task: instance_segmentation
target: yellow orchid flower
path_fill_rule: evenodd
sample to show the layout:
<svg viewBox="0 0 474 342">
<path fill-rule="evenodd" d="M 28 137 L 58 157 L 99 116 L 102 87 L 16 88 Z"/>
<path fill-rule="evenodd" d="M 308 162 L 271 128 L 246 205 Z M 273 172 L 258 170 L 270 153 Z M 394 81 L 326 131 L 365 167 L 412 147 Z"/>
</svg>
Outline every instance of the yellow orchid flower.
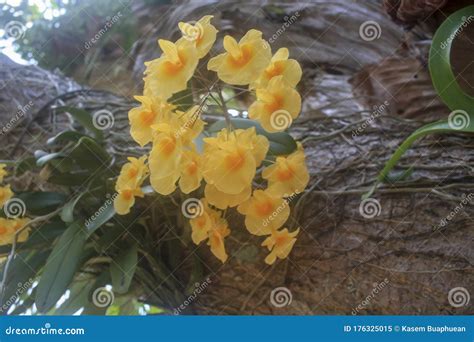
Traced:
<svg viewBox="0 0 474 342">
<path fill-rule="evenodd" d="M 223 263 L 227 260 L 228 256 L 225 249 L 224 238 L 230 234 L 230 230 L 228 227 L 227 222 L 224 218 L 219 218 L 214 224 L 211 228 L 209 235 L 208 245 L 209 245 L 212 253 Z"/>
<path fill-rule="evenodd" d="M 282 76 L 284 81 L 291 87 L 295 87 L 300 82 L 302 75 L 302 70 L 298 62 L 293 59 L 289 59 L 289 52 L 287 48 L 280 48 L 274 55 L 271 59 L 271 62 L 258 79 L 250 84 L 250 89 L 265 88 L 273 77 Z"/>
<path fill-rule="evenodd" d="M 128 188 L 132 188 L 139 187 L 143 182 L 145 178 L 148 174 L 148 168 L 145 162 L 148 156 L 143 156 L 139 158 L 130 157 L 128 158 L 129 162 L 123 165 L 119 176 L 116 183 L 116 189 Z"/>
<path fill-rule="evenodd" d="M 228 194 L 218 190 L 214 185 L 210 184 L 206 184 L 204 192 L 205 193 L 205 197 L 209 203 L 218 208 L 223 210 L 229 207 L 235 207 L 249 198 L 251 194 L 251 187 L 250 185 L 243 190 L 237 194 Z"/>
<path fill-rule="evenodd" d="M 252 180 L 256 172 L 256 161 L 251 149 L 252 143 L 249 138 L 244 136 L 239 139 L 232 138 L 232 131 L 227 138 L 221 137 L 204 138 L 205 145 L 204 150 L 204 169 L 203 173 L 205 181 L 209 184 L 213 185 L 220 191 L 229 194 L 237 195 L 250 186 Z"/>
<path fill-rule="evenodd" d="M 275 258 L 284 259 L 288 256 L 292 249 L 296 241 L 296 237 L 299 232 L 299 227 L 296 231 L 289 233 L 288 228 L 284 228 L 284 229 L 280 231 L 274 230 L 268 238 L 266 238 L 262 244 L 262 246 L 267 247 L 270 252 L 270 254 L 265 258 L 265 262 L 271 266 L 277 259 Z"/>
<path fill-rule="evenodd" d="M 298 142 L 298 149 L 294 152 L 286 157 L 277 157 L 274 164 L 264 169 L 261 176 L 268 181 L 268 191 L 276 195 L 287 197 L 304 191 L 309 181 L 309 174 L 306 165 L 304 151 L 301 144 Z"/>
<path fill-rule="evenodd" d="M 187 194 L 197 189 L 200 185 L 203 177 L 202 172 L 202 157 L 194 150 L 187 150 L 183 152 L 180 165 L 181 171 L 181 175 L 179 181 L 179 187 L 183 193 Z"/>
<path fill-rule="evenodd" d="M 197 245 L 209 238 L 208 243 L 211 247 L 211 251 L 223 264 L 227 259 L 227 254 L 225 250 L 224 238 L 230 234 L 230 231 L 226 220 L 221 217 L 221 213 L 209 207 L 207 202 L 204 198 L 200 200 L 202 206 L 202 210 L 198 216 L 190 219 L 190 223 L 192 230 L 192 240 Z"/>
<path fill-rule="evenodd" d="M 135 188 L 117 188 L 117 194 L 114 200 L 114 208 L 117 214 L 124 215 L 128 214 L 135 203 L 135 197 L 143 197 L 144 195 L 140 188 L 139 187 Z"/>
<path fill-rule="evenodd" d="M 245 225 L 248 231 L 252 234 L 260 236 L 270 234 L 272 230 L 280 228 L 287 220 L 290 213 L 290 209 L 288 204 L 282 197 L 274 196 L 267 190 L 255 190 L 251 198 L 239 205 L 237 209 L 239 213 L 245 215 Z"/>
<path fill-rule="evenodd" d="M 29 220 L 28 218 L 8 219 L 0 218 L 0 245 L 12 244 L 15 237 L 15 233 L 25 225 Z M 29 233 L 29 229 L 25 229 L 19 234 L 17 242 L 23 242 L 27 240 Z"/>
<path fill-rule="evenodd" d="M 8 173 L 5 169 L 7 165 L 3 163 L 0 163 L 0 183 L 3 182 L 4 178 L 4 177 L 8 175 Z"/>
<path fill-rule="evenodd" d="M 262 39 L 262 32 L 253 29 L 248 31 L 242 39 L 238 42 L 232 37 L 228 35 L 224 37 L 223 45 L 226 52 L 215 57 L 209 60 L 208 65 L 208 69 L 217 72 L 219 78 L 226 83 L 236 85 L 245 85 L 255 81 L 268 65 L 271 59 L 271 50 L 268 43 Z"/>
<path fill-rule="evenodd" d="M 301 98 L 298 92 L 292 87 L 286 84 L 282 76 L 278 76 L 271 79 L 266 88 L 261 88 L 256 90 L 257 99 L 249 108 L 249 117 L 260 122 L 263 128 L 269 132 L 274 132 L 283 131 L 289 127 L 294 119 L 297 117 L 301 109 Z"/>
<path fill-rule="evenodd" d="M 172 115 L 171 111 L 176 107 L 158 99 L 145 96 L 137 96 L 134 98 L 142 104 L 139 107 L 133 108 L 129 111 L 128 115 L 130 124 L 130 133 L 133 139 L 142 147 L 151 141 L 153 137 L 153 131 L 151 127 L 161 121 L 166 120 Z"/>
<path fill-rule="evenodd" d="M 13 193 L 11 189 L 10 185 L 5 185 L 7 186 L 0 187 L 0 208 L 2 208 L 8 200 L 9 200 L 13 197 Z"/>
<path fill-rule="evenodd" d="M 218 31 L 210 22 L 213 17 L 212 15 L 206 15 L 194 24 L 181 22 L 180 21 L 178 25 L 181 32 L 182 32 L 183 38 L 194 42 L 197 50 L 197 54 L 198 58 L 202 58 L 209 52 L 213 45 L 216 39 L 216 36 Z"/>
<path fill-rule="evenodd" d="M 195 70 L 198 63 L 198 57 L 196 48 L 193 42 L 181 38 L 175 43 L 165 40 L 160 39 L 158 43 L 163 52 L 160 58 L 154 60 L 146 63 L 145 78 L 145 95 L 151 95 L 165 100 L 169 99 L 172 95 L 187 88 L 187 83 L 191 78 Z"/>
</svg>

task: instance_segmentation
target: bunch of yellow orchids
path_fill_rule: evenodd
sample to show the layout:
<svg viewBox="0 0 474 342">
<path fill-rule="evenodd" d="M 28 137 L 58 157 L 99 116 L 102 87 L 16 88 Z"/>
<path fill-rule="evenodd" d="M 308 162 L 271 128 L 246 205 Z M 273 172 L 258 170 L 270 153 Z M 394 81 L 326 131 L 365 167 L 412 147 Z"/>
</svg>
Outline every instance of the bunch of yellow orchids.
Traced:
<svg viewBox="0 0 474 342">
<path fill-rule="evenodd" d="M 0 245 L 12 244 L 16 234 L 18 230 L 22 228 L 29 220 L 28 218 L 20 218 L 16 216 L 18 215 L 13 215 L 13 211 L 18 210 L 12 207 L 16 205 L 13 202 L 11 207 L 4 210 L 6 212 L 7 218 L 0 217 Z M 4 209 L 4 206 L 8 206 L 9 202 L 12 198 L 14 194 L 12 190 L 10 185 L 0 185 L 0 209 Z M 4 178 L 9 174 L 5 169 L 7 164 L 0 164 L 0 184 L 4 182 Z M 24 242 L 28 237 L 28 230 L 24 230 L 19 234 L 18 239 L 19 242 Z"/>
<path fill-rule="evenodd" d="M 116 212 L 123 215 L 129 212 L 137 197 L 143 197 L 142 184 L 148 176 L 153 190 L 162 195 L 170 195 L 178 187 L 186 195 L 200 188 L 204 179 L 204 197 L 199 200 L 199 209 L 190 219 L 193 243 L 198 244 L 207 240 L 212 253 L 224 263 L 228 257 L 224 242 L 230 231 L 225 215 L 226 209 L 236 207 L 238 212 L 245 215 L 245 226 L 251 234 L 268 237 L 262 243 L 270 252 L 264 261 L 272 265 L 277 258 L 286 258 L 295 244 L 299 228 L 292 232 L 283 227 L 290 214 L 288 198 L 303 191 L 309 182 L 309 176 L 301 143 L 290 155 L 277 156 L 275 160 L 265 160 L 270 144 L 266 136 L 257 133 L 255 127 L 244 129 L 233 129 L 228 113 L 224 112 L 228 125 L 215 135 L 203 138 L 204 145 L 201 151 L 196 144 L 196 139 L 203 131 L 205 124 L 202 118 L 206 98 L 183 113 L 169 99 L 175 94 L 186 89 L 197 68 L 199 61 L 208 54 L 216 40 L 217 30 L 211 23 L 212 16 L 207 15 L 194 23 L 178 23 L 183 36 L 174 43 L 166 40 L 157 41 L 163 53 L 159 58 L 146 63 L 143 96 L 135 97 L 142 105 L 129 111 L 130 131 L 133 138 L 141 147 L 152 142 L 152 148 L 148 157 L 132 158 L 123 167 L 116 183 L 117 195 L 114 202 Z M 272 133 L 285 130 L 298 115 L 301 109 L 301 98 L 295 87 L 301 78 L 302 71 L 298 62 L 290 57 L 287 48 L 281 48 L 272 56 L 270 45 L 262 38 L 262 32 L 251 29 L 238 42 L 231 36 L 225 36 L 223 42 L 225 52 L 209 59 L 207 69 L 216 72 L 219 80 L 229 85 L 248 86 L 250 91 L 256 94 L 255 102 L 248 109 L 249 118 L 258 121 L 266 132 Z M 259 171 L 267 184 L 266 189 L 253 189 L 253 180 Z"/>
</svg>

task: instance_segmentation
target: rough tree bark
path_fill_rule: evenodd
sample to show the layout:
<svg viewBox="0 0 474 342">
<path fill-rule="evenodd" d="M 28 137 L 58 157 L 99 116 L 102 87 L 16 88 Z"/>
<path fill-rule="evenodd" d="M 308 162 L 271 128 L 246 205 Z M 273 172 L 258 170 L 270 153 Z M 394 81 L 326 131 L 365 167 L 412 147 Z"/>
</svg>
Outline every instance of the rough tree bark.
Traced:
<svg viewBox="0 0 474 342">
<path fill-rule="evenodd" d="M 380 203 L 380 214 L 372 218 L 364 218 L 360 213 L 361 196 L 373 183 L 376 176 L 400 142 L 424 122 L 446 116 L 450 111 L 437 98 L 431 84 L 426 66 L 427 40 L 432 32 L 426 32 L 416 40 L 392 22 L 375 3 L 339 1 L 330 2 L 316 1 L 299 6 L 289 3 L 279 4 L 279 16 L 268 6 L 255 15 L 256 6 L 231 3 L 171 7 L 152 34 L 153 45 L 145 37 L 136 56 L 135 75 L 142 73 L 142 62 L 157 55 L 156 37 L 176 34 L 167 29 L 176 21 L 194 18 L 205 13 L 215 13 L 222 27 L 243 32 L 252 26 L 262 29 L 268 38 L 281 27 L 285 15 L 300 11 L 299 19 L 276 40 L 274 47 L 289 46 L 293 57 L 303 61 L 305 79 L 301 88 L 304 99 L 302 116 L 292 126 L 291 133 L 304 142 L 311 179 L 307 191 L 291 204 L 296 207 L 292 225 L 301 227 L 299 239 L 289 259 L 270 267 L 263 263 L 265 252 L 259 245 L 262 239 L 249 237 L 238 217 L 231 221 L 233 236 L 227 244 L 233 256 L 222 266 L 209 252 L 206 245 L 196 250 L 213 282 L 194 302 L 195 312 L 202 314 L 351 314 L 359 304 L 364 304 L 357 314 L 473 314 L 472 304 L 456 309 L 448 304 L 447 296 L 450 289 L 461 286 L 474 294 L 472 266 L 474 259 L 472 204 L 462 205 L 463 198 L 474 192 L 474 142 L 471 135 L 430 136 L 417 142 L 401 161 L 396 171 L 413 166 L 413 174 L 395 183 L 382 185 L 373 195 Z M 13 65 L 2 60 L 1 75 L 16 75 L 3 85 L 0 117 L 3 123 L 18 105 L 38 100 L 30 125 L 26 119 L 8 133 L 8 140 L 17 141 L 26 130 L 18 150 L 31 151 L 35 148 L 33 131 L 59 129 L 70 124 L 69 120 L 60 119 L 61 127 L 51 125 L 55 111 L 39 109 L 57 96 L 81 88 L 76 83 L 38 68 Z M 89 91 L 60 99 L 66 103 L 97 109 L 105 105 L 114 110 L 118 130 L 126 132 L 126 112 L 132 105 L 131 101 L 106 93 Z M 370 42 L 361 40 L 358 32 L 361 22 L 373 19 L 382 27 L 381 39 Z M 291 291 L 292 303 L 278 309 L 269 301 L 271 291 L 282 285 Z M 183 256 L 182 267 L 176 270 L 174 277 L 185 280 L 187 276 L 190 250 Z M 115 151 L 125 154 L 136 147 L 121 136 Z M 388 283 L 372 300 L 364 301 L 381 282 Z M 329 36 L 323 34 L 331 24 L 334 28 Z M 443 225 L 442 221 L 453 212 L 457 213 Z M 35 71 L 35 77 L 18 77 Z"/>
</svg>

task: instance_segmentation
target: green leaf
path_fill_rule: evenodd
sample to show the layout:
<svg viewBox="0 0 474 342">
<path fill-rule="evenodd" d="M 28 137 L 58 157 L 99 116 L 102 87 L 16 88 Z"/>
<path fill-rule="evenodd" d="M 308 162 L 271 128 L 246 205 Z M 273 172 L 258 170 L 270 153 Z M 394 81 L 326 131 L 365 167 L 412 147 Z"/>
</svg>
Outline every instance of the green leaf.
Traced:
<svg viewBox="0 0 474 342">
<path fill-rule="evenodd" d="M 82 109 L 64 106 L 57 108 L 58 113 L 64 112 L 68 112 L 73 118 L 85 128 L 89 130 L 98 140 L 103 140 L 103 132 L 95 127 L 93 123 L 93 118 L 91 114 L 86 111 Z"/>
<path fill-rule="evenodd" d="M 81 198 L 85 193 L 86 192 L 83 192 L 77 196 L 67 203 L 63 208 L 60 214 L 61 219 L 65 222 L 73 222 L 74 220 L 74 209 L 76 205 Z"/>
<path fill-rule="evenodd" d="M 437 30 L 433 38 L 429 56 L 429 68 L 433 84 L 438 94 L 447 106 L 452 110 L 462 110 L 471 114 L 474 109 L 474 98 L 463 91 L 456 79 L 451 66 L 451 49 L 453 38 L 457 36 L 459 32 L 463 30 L 462 25 L 465 25 L 466 19 L 474 15 L 474 6 L 469 6 L 457 11 L 449 16 L 440 26 Z"/>
<path fill-rule="evenodd" d="M 40 191 L 36 192 L 26 192 L 18 194 L 17 197 L 22 200 L 25 204 L 26 210 L 30 213 L 36 215 L 43 215 L 53 211 L 65 202 L 67 198 L 65 194 L 57 192 L 43 192 Z"/>
<path fill-rule="evenodd" d="M 231 124 L 233 128 L 238 129 L 247 129 L 255 126 L 257 134 L 264 135 L 268 139 L 270 143 L 270 147 L 268 153 L 269 156 L 286 155 L 291 153 L 296 150 L 297 146 L 296 141 L 288 133 L 284 132 L 273 133 L 269 133 L 264 130 L 259 123 L 253 120 L 247 119 L 236 118 L 231 120 Z M 210 126 L 207 130 L 210 133 L 216 133 L 223 129 L 227 127 L 226 120 L 219 120 Z"/>
<path fill-rule="evenodd" d="M 24 173 L 33 169 L 36 168 L 36 158 L 32 156 L 23 159 L 16 164 L 15 170 L 15 174 L 16 176 L 20 176 L 24 174 Z"/>
<path fill-rule="evenodd" d="M 64 158 L 66 155 L 64 153 L 60 152 L 55 152 L 57 153 L 53 153 L 47 154 L 42 156 L 36 160 L 36 165 L 41 167 L 52 160 L 58 158 Z"/>
<path fill-rule="evenodd" d="M 43 271 L 37 288 L 36 297 L 36 305 L 39 311 L 44 313 L 51 309 L 64 293 L 70 284 L 79 265 L 79 261 L 86 241 L 86 234 L 84 229 L 79 223 L 75 222 L 64 232 L 54 247 L 52 252 L 48 259 Z"/>
<path fill-rule="evenodd" d="M 135 272 L 137 266 L 138 260 L 138 245 L 135 243 L 130 249 L 119 255 L 117 259 L 112 262 L 110 269 L 113 291 L 122 294 L 127 292 L 129 288 Z"/>
<path fill-rule="evenodd" d="M 89 280 L 83 279 L 85 280 L 75 280 L 70 289 L 70 293 L 69 297 L 60 307 L 55 310 L 54 315 L 72 315 L 80 309 L 88 304 L 88 295 L 94 284 L 95 279 Z"/>
<path fill-rule="evenodd" d="M 447 120 L 443 120 L 428 124 L 418 129 L 407 138 L 397 149 L 385 165 L 384 169 L 379 174 L 376 182 L 369 192 L 364 195 L 363 198 L 369 198 L 375 190 L 378 184 L 386 179 L 389 173 L 396 165 L 405 152 L 407 151 L 416 140 L 429 134 L 442 133 L 457 133 L 461 132 L 468 133 L 474 133 L 474 116 L 470 114 L 470 123 L 467 127 L 459 129 L 455 129 L 451 127 Z"/>
<path fill-rule="evenodd" d="M 78 171 L 80 172 L 63 173 L 57 172 L 53 172 L 48 179 L 48 182 L 53 184 L 64 185 L 69 186 L 82 185 L 91 177 L 90 171 Z"/>
<path fill-rule="evenodd" d="M 40 251 L 21 253 L 16 256 L 11 263 L 10 266 L 5 284 L 2 303 L 0 303 L 0 307 L 7 306 L 6 311 L 16 300 L 19 294 L 23 294 L 32 284 L 37 271 L 43 266 L 49 254 L 48 250 L 44 251 Z"/>
<path fill-rule="evenodd" d="M 78 142 L 67 155 L 74 160 L 77 164 L 84 168 L 91 170 L 95 170 L 100 167 L 104 167 L 108 166 L 111 158 L 107 151 L 98 144 L 94 139 L 87 137 L 82 137 Z"/>
<path fill-rule="evenodd" d="M 109 203 L 107 206 L 104 202 L 104 205 L 100 208 L 104 208 L 102 210 L 98 210 L 94 216 L 90 218 L 86 221 L 86 225 L 87 231 L 89 235 L 91 234 L 100 227 L 112 218 L 115 214 L 116 213 L 114 207 L 112 203 Z"/>
<path fill-rule="evenodd" d="M 59 133 L 55 136 L 47 140 L 47 145 L 51 145 L 68 142 L 76 142 L 81 138 L 85 136 L 85 135 L 79 132 L 75 131 L 64 131 Z"/>
</svg>

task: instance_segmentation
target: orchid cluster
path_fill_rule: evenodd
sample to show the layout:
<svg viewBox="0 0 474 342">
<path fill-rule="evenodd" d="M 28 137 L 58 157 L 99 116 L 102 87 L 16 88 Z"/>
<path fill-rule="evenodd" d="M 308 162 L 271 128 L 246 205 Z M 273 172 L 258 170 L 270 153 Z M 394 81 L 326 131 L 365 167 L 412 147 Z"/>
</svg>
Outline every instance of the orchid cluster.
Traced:
<svg viewBox="0 0 474 342">
<path fill-rule="evenodd" d="M 206 101 L 219 80 L 230 86 L 248 86 L 248 91 L 255 94 L 256 100 L 248 109 L 249 118 L 258 122 L 267 133 L 284 131 L 298 115 L 301 109 L 301 98 L 295 87 L 301 79 L 302 71 L 297 61 L 289 58 L 289 51 L 282 47 L 272 56 L 270 45 L 263 39 L 260 31 L 251 29 L 238 41 L 228 35 L 223 38 L 224 53 L 211 58 L 207 64 L 208 70 L 217 72 L 217 80 L 209 84 L 207 96 L 200 98 L 199 103 L 182 112 L 172 101 L 172 96 L 186 89 L 196 71 L 199 61 L 209 53 L 216 40 L 217 30 L 211 23 L 212 16 L 205 16 L 194 24 L 178 23 L 183 36 L 175 42 L 160 39 L 158 43 L 163 53 L 159 58 L 146 63 L 143 96 L 136 96 L 141 105 L 129 111 L 131 137 L 142 147 L 152 142 L 151 153 L 138 159 L 132 157 L 123 167 L 116 183 L 117 196 L 114 202 L 116 213 L 123 215 L 129 213 L 136 197 L 143 197 L 142 184 L 148 176 L 153 190 L 162 195 L 170 195 L 178 188 L 184 195 L 200 189 L 204 180 L 204 197 L 199 200 L 199 208 L 190 218 L 193 242 L 198 245 L 206 240 L 212 252 L 222 263 L 228 259 L 224 240 L 231 233 L 226 217 L 227 209 L 236 207 L 237 211 L 244 216 L 246 229 L 253 235 L 265 236 L 262 246 L 267 247 L 270 253 L 264 261 L 272 265 L 277 258 L 286 258 L 295 244 L 299 228 L 290 233 L 284 226 L 290 215 L 288 198 L 304 191 L 309 181 L 304 152 L 301 143 L 292 153 L 271 159 L 267 156 L 270 145 L 269 139 L 252 127 L 244 129 L 233 127 L 222 96 L 220 102 L 227 125 L 213 136 L 204 131 L 205 123 L 202 116 Z M 266 189 L 257 189 L 253 183 L 258 173 L 266 184 Z M 200 136 L 203 142 L 203 148 L 195 143 Z"/>
<path fill-rule="evenodd" d="M 8 211 L 8 208 L 6 208 L 7 216 L 11 216 L 10 218 L 6 218 L 0 217 L 0 245 L 12 244 L 14 240 L 16 232 L 21 229 L 29 220 L 28 218 L 20 218 L 16 217 L 17 215 L 12 216 Z M 14 194 L 12 190 L 10 185 L 0 185 L 0 209 L 4 209 L 4 206 L 8 206 L 9 201 L 11 200 Z M 4 183 L 4 179 L 9 173 L 5 170 L 6 166 L 5 164 L 0 164 L 0 184 Z M 28 237 L 29 231 L 25 230 L 19 234 L 18 239 L 19 242 L 24 242 Z"/>
</svg>

